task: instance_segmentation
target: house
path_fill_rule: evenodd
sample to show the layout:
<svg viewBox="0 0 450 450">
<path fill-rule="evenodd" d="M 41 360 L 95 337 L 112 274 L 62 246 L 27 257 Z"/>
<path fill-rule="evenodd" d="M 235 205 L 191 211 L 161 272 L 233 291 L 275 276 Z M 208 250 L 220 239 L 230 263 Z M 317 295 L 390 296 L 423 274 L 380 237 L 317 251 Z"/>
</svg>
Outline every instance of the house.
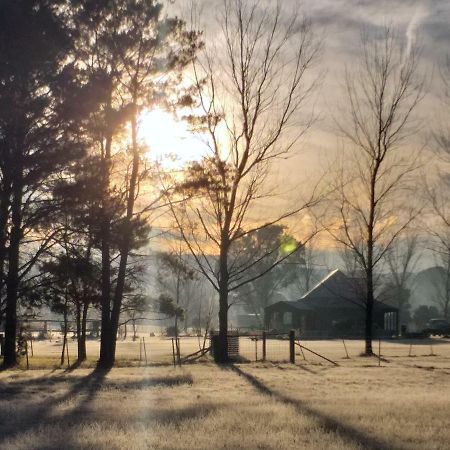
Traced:
<svg viewBox="0 0 450 450">
<path fill-rule="evenodd" d="M 283 333 L 291 329 L 298 330 L 301 336 L 311 338 L 360 337 L 364 336 L 365 320 L 364 283 L 362 279 L 349 277 L 339 270 L 335 270 L 328 275 L 313 288 L 298 300 L 294 301 L 280 301 L 265 308 L 265 324 L 266 330 L 276 330 Z M 398 334 L 398 309 L 375 300 L 373 314 L 373 322 L 374 336 L 390 337 Z"/>
</svg>

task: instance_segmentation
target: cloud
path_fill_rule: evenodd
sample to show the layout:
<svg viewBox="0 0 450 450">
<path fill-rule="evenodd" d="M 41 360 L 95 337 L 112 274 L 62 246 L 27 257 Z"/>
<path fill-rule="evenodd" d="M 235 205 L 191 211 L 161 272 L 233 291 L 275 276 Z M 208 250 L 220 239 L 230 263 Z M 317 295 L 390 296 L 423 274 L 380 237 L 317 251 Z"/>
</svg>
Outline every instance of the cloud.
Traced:
<svg viewBox="0 0 450 450">
<path fill-rule="evenodd" d="M 406 52 L 407 56 L 410 53 L 412 48 L 416 42 L 417 35 L 417 31 L 419 27 L 424 20 L 431 12 L 429 7 L 428 2 L 424 3 L 421 3 L 417 6 L 411 19 L 407 27 L 406 32 L 407 43 Z"/>
</svg>

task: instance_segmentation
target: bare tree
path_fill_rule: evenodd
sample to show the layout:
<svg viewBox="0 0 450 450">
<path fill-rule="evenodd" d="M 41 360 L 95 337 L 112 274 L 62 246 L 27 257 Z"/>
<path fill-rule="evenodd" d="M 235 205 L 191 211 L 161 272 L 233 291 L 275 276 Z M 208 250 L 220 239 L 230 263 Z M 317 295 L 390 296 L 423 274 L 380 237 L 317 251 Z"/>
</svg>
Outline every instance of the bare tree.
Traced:
<svg viewBox="0 0 450 450">
<path fill-rule="evenodd" d="M 409 321 L 409 300 L 413 275 L 420 256 L 419 247 L 419 239 L 417 234 L 413 233 L 408 235 L 403 239 L 398 241 L 395 245 L 390 248 L 385 257 L 389 274 L 389 279 L 383 289 L 382 299 L 395 306 L 399 309 L 399 318 L 402 323 Z"/>
<path fill-rule="evenodd" d="M 418 214 L 418 208 L 412 206 L 412 201 L 405 202 L 411 186 L 411 178 L 418 166 L 418 152 L 413 151 L 408 140 L 418 128 L 412 114 L 423 96 L 423 80 L 418 74 L 419 51 L 413 47 L 406 53 L 397 34 L 391 28 L 385 28 L 381 34 L 373 36 L 363 35 L 359 61 L 346 70 L 345 83 L 345 107 L 340 109 L 340 119 L 336 121 L 340 131 L 348 145 L 342 150 L 343 160 L 337 173 L 335 189 L 329 209 L 333 215 L 328 230 L 337 242 L 354 254 L 365 279 L 365 352 L 372 355 L 372 320 L 374 304 L 374 279 L 377 268 L 392 245 Z"/>
<path fill-rule="evenodd" d="M 318 280 L 317 270 L 324 267 L 324 264 L 320 262 L 317 250 L 314 246 L 313 240 L 311 241 L 303 248 L 301 262 L 298 268 L 297 275 L 294 280 L 295 287 L 300 294 L 303 295 L 309 291 Z"/>
<path fill-rule="evenodd" d="M 449 191 L 450 183 L 450 85 L 450 60 L 448 56 L 446 62 L 441 71 L 442 91 L 441 102 L 436 122 L 437 124 L 433 132 L 434 149 L 438 164 L 435 172 L 430 171 L 433 175 L 437 174 L 433 180 L 427 180 L 426 199 L 430 207 L 431 216 L 425 225 L 427 232 L 433 237 L 432 248 L 439 266 L 443 269 L 442 276 L 442 283 L 436 287 L 436 292 L 434 298 L 445 316 L 448 318 L 450 302 L 450 199 Z"/>
<path fill-rule="evenodd" d="M 432 216 L 428 218 L 428 222 L 425 227 L 430 238 L 430 247 L 440 271 L 440 279 L 437 285 L 433 286 L 435 290 L 433 299 L 438 305 L 445 317 L 448 317 L 450 304 L 450 221 L 450 216 L 448 208 L 447 177 L 443 176 L 438 183 L 437 187 L 433 187 L 427 186 L 427 197 L 431 206 L 431 212 Z"/>
<path fill-rule="evenodd" d="M 312 113 L 304 121 L 299 114 L 304 113 L 308 98 L 316 86 L 318 79 L 309 77 L 309 71 L 319 54 L 320 42 L 316 39 L 309 21 L 294 12 L 284 16 L 280 5 L 264 8 L 256 1 L 224 0 L 220 21 L 216 30 L 214 56 L 207 52 L 192 65 L 199 101 L 200 117 L 191 117 L 193 125 L 208 137 L 209 154 L 198 163 L 191 165 L 186 175 L 186 180 L 174 191 L 185 200 L 183 206 L 187 223 L 178 219 L 180 213 L 171 199 L 171 209 L 183 238 L 199 269 L 219 294 L 219 360 L 228 360 L 227 339 L 229 300 L 229 293 L 262 276 L 298 249 L 282 254 L 278 246 L 256 255 L 230 257 L 233 246 L 246 235 L 274 224 L 303 211 L 317 202 L 317 193 L 313 192 L 308 198 L 289 210 L 280 200 L 269 219 L 267 203 L 270 192 L 266 183 L 272 165 L 279 158 L 286 158 L 298 140 L 308 129 L 312 120 Z M 273 264 L 255 276 L 248 276 L 249 269 L 271 254 L 280 254 Z"/>
</svg>

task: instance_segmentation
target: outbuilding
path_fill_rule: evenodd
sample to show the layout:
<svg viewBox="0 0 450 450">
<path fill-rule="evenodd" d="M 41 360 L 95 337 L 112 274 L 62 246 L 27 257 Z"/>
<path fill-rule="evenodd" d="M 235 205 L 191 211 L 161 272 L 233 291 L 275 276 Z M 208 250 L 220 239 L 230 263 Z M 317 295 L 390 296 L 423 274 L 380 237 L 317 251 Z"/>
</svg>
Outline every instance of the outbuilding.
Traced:
<svg viewBox="0 0 450 450">
<path fill-rule="evenodd" d="M 365 300 L 363 279 L 349 277 L 339 270 L 335 270 L 328 275 L 312 289 L 296 301 L 280 301 L 265 308 L 265 324 L 266 330 L 285 332 L 291 329 L 298 330 L 300 336 L 308 338 L 359 337 L 364 336 L 365 322 Z M 374 336 L 390 337 L 398 334 L 398 309 L 375 300 L 373 312 L 373 326 Z"/>
</svg>

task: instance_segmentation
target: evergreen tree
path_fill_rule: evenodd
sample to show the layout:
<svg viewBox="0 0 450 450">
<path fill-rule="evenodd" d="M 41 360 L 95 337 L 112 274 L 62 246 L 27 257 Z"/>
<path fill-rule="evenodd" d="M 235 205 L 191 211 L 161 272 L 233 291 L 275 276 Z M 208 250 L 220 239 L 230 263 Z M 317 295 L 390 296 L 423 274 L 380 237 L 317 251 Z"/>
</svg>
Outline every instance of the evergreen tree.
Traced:
<svg viewBox="0 0 450 450">
<path fill-rule="evenodd" d="M 102 332 L 99 364 L 104 367 L 113 366 L 119 321 L 126 284 L 127 266 L 131 263 L 130 252 L 145 243 L 147 208 L 136 212 L 136 203 L 140 184 L 145 182 L 147 169 L 144 157 L 145 149 L 138 140 L 138 119 L 142 110 L 151 108 L 163 98 L 167 100 L 176 91 L 179 84 L 181 71 L 194 56 L 198 45 L 198 33 L 188 32 L 181 20 L 164 16 L 162 5 L 154 1 L 138 0 L 99 2 L 91 0 L 78 0 L 73 3 L 77 9 L 76 21 L 79 32 L 78 49 L 80 63 L 91 79 L 97 82 L 103 92 L 103 99 L 92 126 L 93 137 L 100 154 L 102 168 L 98 190 L 102 195 L 100 221 L 102 272 Z M 115 198 L 120 198 L 123 208 L 121 217 L 114 222 L 112 207 L 115 203 Z M 117 272 L 114 283 L 111 276 L 113 259 L 118 261 Z M 129 126 L 131 138 L 128 142 L 122 134 L 125 125 Z M 120 230 L 114 243 L 114 228 Z M 121 179 L 119 173 L 125 174 Z"/>
<path fill-rule="evenodd" d="M 51 194 L 52 184 L 57 174 L 83 151 L 73 134 L 73 122 L 67 114 L 63 92 L 59 86 L 67 81 L 65 68 L 72 41 L 72 34 L 65 16 L 68 11 L 65 1 L 27 0 L 3 0 L 0 5 L 0 105 L 0 171 L 1 183 L 0 206 L 0 283 L 5 296 L 5 339 L 4 366 L 10 366 L 16 363 L 17 306 L 20 283 L 30 272 L 38 259 L 50 243 L 54 232 L 51 217 L 55 207 Z M 32 254 L 28 259 L 23 252 L 25 245 Z"/>
</svg>

